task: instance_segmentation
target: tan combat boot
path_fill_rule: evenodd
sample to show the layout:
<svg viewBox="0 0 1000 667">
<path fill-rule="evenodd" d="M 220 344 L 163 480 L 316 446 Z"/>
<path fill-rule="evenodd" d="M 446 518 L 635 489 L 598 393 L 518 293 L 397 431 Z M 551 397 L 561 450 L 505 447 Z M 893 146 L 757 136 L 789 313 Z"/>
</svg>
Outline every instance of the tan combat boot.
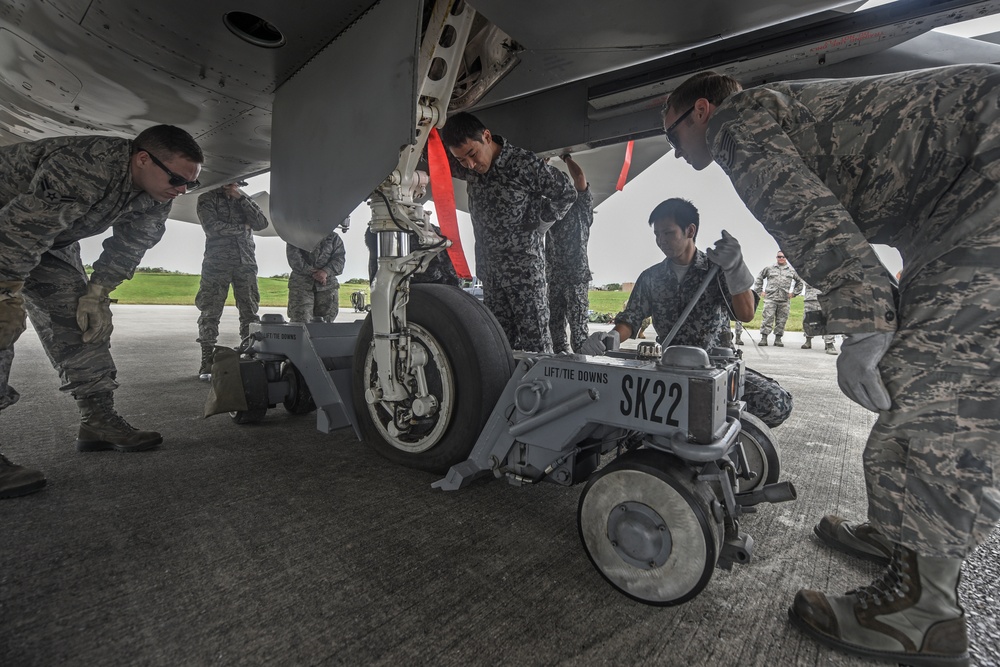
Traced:
<svg viewBox="0 0 1000 667">
<path fill-rule="evenodd" d="M 958 587 L 963 559 L 925 557 L 897 544 L 890 564 L 881 577 L 868 586 L 850 591 L 840 596 L 829 596 L 817 591 L 799 590 L 789 613 L 792 623 L 821 643 L 846 653 L 923 667 L 942 666 L 967 666 L 969 662 L 966 617 L 958 599 Z"/>
<path fill-rule="evenodd" d="M 0 453 L 0 498 L 10 498 L 29 494 L 41 490 L 46 484 L 46 479 L 40 471 L 29 469 L 14 464 Z"/>
<path fill-rule="evenodd" d="M 762 335 L 761 337 L 761 341 L 759 345 L 759 346 L 764 347 L 768 346 L 768 339 L 767 335 Z"/>
<path fill-rule="evenodd" d="M 811 349 L 812 347 L 811 340 L 813 339 L 810 337 L 806 337 L 805 342 L 801 345 L 801 349 Z"/>
<path fill-rule="evenodd" d="M 839 354 L 835 347 L 834 342 L 830 342 L 825 344 L 825 350 L 826 354 L 835 355 Z"/>
<path fill-rule="evenodd" d="M 853 556 L 885 565 L 889 563 L 892 556 L 893 546 L 889 540 L 868 523 L 864 523 L 854 526 L 844 519 L 836 515 L 825 515 L 814 528 L 814 532 L 819 539 L 827 545 L 835 549 Z"/>
<path fill-rule="evenodd" d="M 162 442 L 162 436 L 158 432 L 136 430 L 114 410 L 113 392 L 106 392 L 76 400 L 81 413 L 81 423 L 76 447 L 79 452 L 114 450 L 124 452 L 143 451 L 154 447 Z"/>
<path fill-rule="evenodd" d="M 773 345 L 776 347 L 784 347 L 781 336 L 776 335 L 774 339 L 774 341 Z"/>
</svg>

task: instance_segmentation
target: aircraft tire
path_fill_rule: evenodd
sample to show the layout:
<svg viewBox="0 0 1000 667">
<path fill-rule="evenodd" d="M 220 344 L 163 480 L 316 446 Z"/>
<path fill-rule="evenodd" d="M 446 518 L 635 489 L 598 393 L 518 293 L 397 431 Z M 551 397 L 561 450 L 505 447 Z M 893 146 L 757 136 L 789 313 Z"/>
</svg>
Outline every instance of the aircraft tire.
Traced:
<svg viewBox="0 0 1000 667">
<path fill-rule="evenodd" d="M 303 415 L 314 411 L 316 406 L 307 384 L 300 373 L 290 361 L 282 363 L 281 378 L 288 383 L 289 389 L 285 399 L 282 404 L 288 413 L 295 415 Z"/>
<path fill-rule="evenodd" d="M 642 449 L 623 455 L 591 477 L 581 495 L 578 507 L 578 528 L 582 544 L 592 563 L 605 580 L 626 596 L 643 603 L 658 606 L 677 606 L 695 597 L 708 583 L 714 571 L 724 539 L 724 524 L 712 511 L 716 496 L 707 482 L 697 480 L 695 471 L 675 456 L 651 449 Z"/>
<path fill-rule="evenodd" d="M 766 485 L 778 482 L 780 477 L 780 463 L 776 440 L 770 429 L 759 418 L 745 412 L 740 418 L 741 430 L 738 436 L 742 443 L 747 460 L 749 469 L 757 475 L 749 480 L 742 478 L 738 479 L 738 495 L 746 494 Z"/>
<path fill-rule="evenodd" d="M 412 468 L 443 474 L 453 465 L 467 459 L 515 367 L 509 343 L 494 316 L 477 299 L 452 286 L 435 284 L 412 284 L 407 317 L 413 341 L 423 347 L 429 359 L 425 367 L 430 393 L 439 399 L 437 412 L 404 432 L 392 432 L 394 417 L 383 403 L 367 404 L 366 394 L 378 372 L 374 357 L 372 318 L 369 314 L 360 332 L 353 362 L 353 401 L 360 430 L 365 441 L 377 452 L 391 461 Z"/>
</svg>

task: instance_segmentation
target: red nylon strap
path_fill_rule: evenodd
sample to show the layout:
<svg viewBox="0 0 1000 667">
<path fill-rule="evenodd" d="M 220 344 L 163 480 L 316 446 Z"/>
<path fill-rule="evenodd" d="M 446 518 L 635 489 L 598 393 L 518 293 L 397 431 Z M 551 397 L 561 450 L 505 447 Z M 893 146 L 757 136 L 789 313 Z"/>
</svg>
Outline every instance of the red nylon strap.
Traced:
<svg viewBox="0 0 1000 667">
<path fill-rule="evenodd" d="M 428 162 L 435 208 L 443 235 L 453 243 L 447 250 L 458 276 L 464 280 L 472 277 L 462 246 L 459 232 L 451 171 L 445 150 L 436 128 L 431 128 L 428 140 Z"/>
<path fill-rule="evenodd" d="M 627 144 L 623 166 L 617 183 L 616 190 L 618 191 L 622 191 L 626 183 L 632 158 L 634 142 L 635 141 L 631 140 Z"/>
</svg>

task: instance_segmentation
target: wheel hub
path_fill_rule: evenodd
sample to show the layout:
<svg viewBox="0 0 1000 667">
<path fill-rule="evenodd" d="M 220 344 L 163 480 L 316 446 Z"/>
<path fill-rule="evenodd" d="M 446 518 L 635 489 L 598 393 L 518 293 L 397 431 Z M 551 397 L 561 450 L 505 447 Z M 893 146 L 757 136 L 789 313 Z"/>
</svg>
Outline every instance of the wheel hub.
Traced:
<svg viewBox="0 0 1000 667">
<path fill-rule="evenodd" d="M 609 514 L 607 524 L 607 537 L 614 551 L 626 562 L 636 567 L 647 570 L 661 567 L 668 560 L 672 550 L 672 539 L 666 523 L 654 509 L 641 502 L 627 501 L 616 505 Z"/>
</svg>

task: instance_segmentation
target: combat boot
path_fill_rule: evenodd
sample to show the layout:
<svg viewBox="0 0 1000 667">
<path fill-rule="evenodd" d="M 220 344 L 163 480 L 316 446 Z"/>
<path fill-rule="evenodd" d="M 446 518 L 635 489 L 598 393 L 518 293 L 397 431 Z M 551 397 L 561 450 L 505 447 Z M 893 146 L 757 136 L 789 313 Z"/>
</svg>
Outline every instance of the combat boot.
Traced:
<svg viewBox="0 0 1000 667">
<path fill-rule="evenodd" d="M 46 484 L 46 479 L 40 471 L 30 469 L 14 464 L 0 453 L 0 498 L 10 498 L 29 494 L 41 490 Z"/>
<path fill-rule="evenodd" d="M 154 447 L 162 442 L 162 436 L 157 432 L 137 430 L 115 411 L 112 391 L 103 393 L 76 400 L 81 413 L 81 422 L 78 438 L 75 443 L 78 451 L 83 452 L 114 450 L 124 452 L 143 451 Z"/>
<path fill-rule="evenodd" d="M 838 355 L 840 353 L 836 349 L 833 342 L 829 342 L 825 344 L 825 350 L 826 354 L 834 355 Z"/>
<path fill-rule="evenodd" d="M 789 613 L 792 623 L 807 634 L 829 647 L 852 654 L 917 666 L 969 665 L 966 617 L 957 597 L 963 559 L 925 557 L 896 544 L 890 565 L 883 574 L 870 585 L 850 591 L 840 596 L 828 596 L 821 592 L 803 589 L 797 593 Z"/>
<path fill-rule="evenodd" d="M 774 339 L 774 341 L 773 345 L 776 347 L 784 347 L 781 336 L 776 335 Z"/>
<path fill-rule="evenodd" d="M 215 345 L 203 344 L 201 345 L 202 351 L 201 362 L 199 372 L 199 379 L 205 381 L 210 381 L 212 369 Z"/>
<path fill-rule="evenodd" d="M 735 342 L 735 344 L 739 346 L 743 346 L 745 344 L 744 343 L 740 337 L 736 337 Z"/>
<path fill-rule="evenodd" d="M 805 342 L 801 345 L 801 349 L 811 349 L 812 347 L 811 341 L 811 337 L 806 337 Z"/>
<path fill-rule="evenodd" d="M 891 542 L 868 523 L 864 523 L 854 526 L 844 519 L 836 515 L 825 515 L 814 528 L 815 535 L 828 546 L 847 554 L 884 565 L 889 563 L 892 555 L 893 546 Z"/>
<path fill-rule="evenodd" d="M 768 346 L 768 339 L 767 335 L 762 335 L 761 337 L 761 341 L 759 345 L 759 346 L 764 347 Z"/>
</svg>

